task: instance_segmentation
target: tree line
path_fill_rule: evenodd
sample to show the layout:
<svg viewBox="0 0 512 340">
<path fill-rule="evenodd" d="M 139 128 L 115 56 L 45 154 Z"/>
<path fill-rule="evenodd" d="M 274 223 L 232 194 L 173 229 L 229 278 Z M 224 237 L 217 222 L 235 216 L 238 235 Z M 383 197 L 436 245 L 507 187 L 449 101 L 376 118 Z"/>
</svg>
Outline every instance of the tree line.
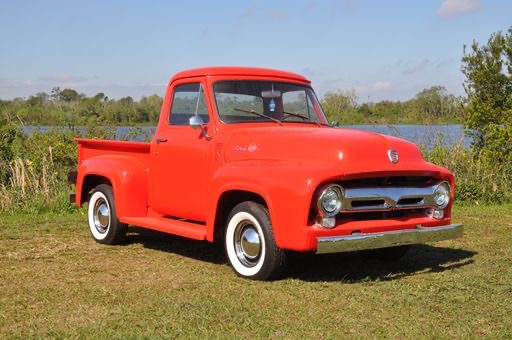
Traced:
<svg viewBox="0 0 512 340">
<path fill-rule="evenodd" d="M 103 92 L 90 97 L 73 89 L 61 89 L 55 86 L 50 93 L 42 92 L 33 95 L 27 98 L 16 98 L 12 100 L 0 100 L 0 114 L 10 121 L 21 122 L 26 125 L 53 125 L 74 126 L 101 125 L 105 126 L 116 125 L 157 125 L 163 98 L 156 95 L 142 97 L 138 102 L 129 96 L 117 99 L 108 98 Z M 384 100 L 377 102 L 368 102 L 359 104 L 355 91 L 343 91 L 327 92 L 321 101 L 324 110 L 330 122 L 335 121 L 343 125 L 358 124 L 382 124 L 403 123 L 408 124 L 415 123 L 419 124 L 434 123 L 462 123 L 462 114 L 465 103 L 464 98 L 450 94 L 443 86 L 433 86 L 420 92 L 412 99 L 405 101 L 396 101 Z"/>
<path fill-rule="evenodd" d="M 55 87 L 50 94 L 41 92 L 31 96 L 27 99 L 23 98 L 17 98 L 5 101 L 0 100 L 0 115 L 4 116 L 8 121 L 21 123 L 25 125 L 52 125 L 56 126 L 101 125 L 130 125 L 157 124 L 163 97 L 156 95 L 142 97 L 138 102 L 129 96 L 118 99 L 111 99 L 103 93 L 99 93 L 94 96 L 89 97 L 72 89 L 62 89 Z"/>
<path fill-rule="evenodd" d="M 350 124 L 395 124 L 399 123 L 412 124 L 429 124 L 458 123 L 462 122 L 465 103 L 465 98 L 451 94 L 442 86 L 432 86 L 421 91 L 412 99 L 405 101 L 396 101 L 384 100 L 377 102 L 369 102 L 358 104 L 358 98 L 354 90 L 331 92 L 326 93 L 322 101 L 322 106 L 331 121 L 336 121 L 343 125 Z"/>
</svg>

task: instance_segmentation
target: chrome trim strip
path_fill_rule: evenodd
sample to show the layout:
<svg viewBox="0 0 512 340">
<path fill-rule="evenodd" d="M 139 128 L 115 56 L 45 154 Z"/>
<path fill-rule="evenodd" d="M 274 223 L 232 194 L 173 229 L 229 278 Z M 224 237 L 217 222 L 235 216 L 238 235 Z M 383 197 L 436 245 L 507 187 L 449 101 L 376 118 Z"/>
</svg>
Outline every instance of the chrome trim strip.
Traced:
<svg viewBox="0 0 512 340">
<path fill-rule="evenodd" d="M 342 208 L 339 212 L 370 211 L 387 211 L 395 209 L 433 208 L 436 207 L 434 200 L 435 190 L 439 183 L 434 184 L 436 185 L 417 187 L 382 187 L 360 188 L 350 188 L 344 187 L 344 195 L 342 199 Z M 353 207 L 351 202 L 373 201 L 377 201 L 382 199 L 383 203 L 377 205 L 371 204 Z M 399 201 L 404 199 L 418 199 L 419 203 L 407 204 L 398 204 Z"/>
<path fill-rule="evenodd" d="M 461 237 L 463 233 L 463 224 L 452 224 L 438 227 L 427 227 L 419 226 L 414 229 L 410 229 L 377 233 L 364 233 L 338 237 L 317 237 L 317 254 L 354 251 L 361 250 L 383 248 L 403 245 L 436 242 L 438 241 L 452 239 Z"/>
</svg>

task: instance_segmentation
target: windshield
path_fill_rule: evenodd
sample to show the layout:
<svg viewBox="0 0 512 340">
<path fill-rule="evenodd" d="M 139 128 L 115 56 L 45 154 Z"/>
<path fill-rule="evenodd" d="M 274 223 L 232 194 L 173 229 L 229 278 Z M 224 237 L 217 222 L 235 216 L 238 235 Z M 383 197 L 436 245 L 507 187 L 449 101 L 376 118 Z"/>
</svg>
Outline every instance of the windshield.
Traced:
<svg viewBox="0 0 512 340">
<path fill-rule="evenodd" d="M 223 122 L 228 123 L 274 121 L 279 124 L 284 122 L 288 122 L 324 124 L 326 120 L 316 97 L 312 89 L 308 87 L 288 83 L 265 81 L 222 81 L 214 84 L 214 91 L 218 114 Z"/>
</svg>

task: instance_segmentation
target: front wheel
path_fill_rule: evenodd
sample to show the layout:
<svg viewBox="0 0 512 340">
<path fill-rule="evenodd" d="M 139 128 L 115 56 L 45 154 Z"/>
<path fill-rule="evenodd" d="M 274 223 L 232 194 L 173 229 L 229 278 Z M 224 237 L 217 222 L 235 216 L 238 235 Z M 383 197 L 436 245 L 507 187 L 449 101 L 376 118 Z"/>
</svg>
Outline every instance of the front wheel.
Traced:
<svg viewBox="0 0 512 340">
<path fill-rule="evenodd" d="M 113 193 L 111 185 L 101 184 L 96 187 L 90 197 L 88 207 L 88 221 L 91 233 L 93 237 L 98 243 L 107 244 L 120 244 L 125 238 L 127 230 L 127 225 L 119 221 L 116 215 Z"/>
<path fill-rule="evenodd" d="M 276 278 L 280 275 L 285 265 L 285 253 L 283 249 L 278 248 L 275 242 L 271 222 L 268 211 L 264 206 L 254 202 L 247 201 L 239 204 L 233 208 L 227 220 L 225 231 L 225 249 L 227 257 L 231 266 L 238 275 L 245 278 L 257 280 L 268 280 Z"/>
</svg>

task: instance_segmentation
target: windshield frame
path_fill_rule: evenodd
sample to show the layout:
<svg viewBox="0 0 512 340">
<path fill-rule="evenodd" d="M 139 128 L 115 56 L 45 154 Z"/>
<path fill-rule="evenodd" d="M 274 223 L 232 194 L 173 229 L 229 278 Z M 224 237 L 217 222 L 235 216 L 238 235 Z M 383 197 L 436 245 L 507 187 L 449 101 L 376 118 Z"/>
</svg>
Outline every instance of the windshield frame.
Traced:
<svg viewBox="0 0 512 340">
<path fill-rule="evenodd" d="M 217 94 L 214 87 L 220 83 L 239 82 L 253 82 L 268 83 L 290 85 L 302 88 L 306 91 L 307 100 L 312 101 L 313 110 L 312 114 L 316 115 L 317 120 L 279 120 L 277 121 L 283 124 L 285 123 L 313 125 L 330 126 L 327 119 L 320 102 L 313 88 L 308 84 L 298 82 L 288 81 L 280 79 L 241 79 L 237 78 L 235 79 L 220 79 L 211 83 L 211 92 L 213 96 L 214 106 L 217 117 L 221 123 L 229 125 L 251 123 L 268 123 L 275 124 L 276 122 L 270 119 L 254 120 L 249 120 L 245 121 L 241 120 L 233 121 L 227 121 L 222 118 L 217 101 Z M 317 105 L 320 112 L 317 112 L 316 105 Z"/>
</svg>

